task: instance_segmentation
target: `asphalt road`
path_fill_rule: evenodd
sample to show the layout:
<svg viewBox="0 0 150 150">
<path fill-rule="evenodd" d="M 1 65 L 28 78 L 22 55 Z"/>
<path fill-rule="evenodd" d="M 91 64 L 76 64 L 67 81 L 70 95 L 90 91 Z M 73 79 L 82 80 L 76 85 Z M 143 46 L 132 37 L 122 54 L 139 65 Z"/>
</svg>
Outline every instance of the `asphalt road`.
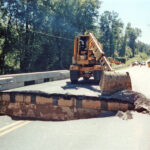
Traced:
<svg viewBox="0 0 150 150">
<path fill-rule="evenodd" d="M 70 79 L 65 79 L 67 80 L 61 80 L 55 81 L 39 84 L 28 86 L 26 86 L 14 89 L 8 90 L 9 91 L 28 91 L 39 92 L 37 91 L 48 93 L 54 93 L 65 94 L 80 95 L 95 96 L 99 96 L 101 95 L 100 88 L 98 84 L 94 83 L 94 80 L 92 79 L 88 81 L 83 81 L 81 78 L 77 84 L 71 84 Z"/>
<path fill-rule="evenodd" d="M 127 69 L 121 70 L 118 72 L 129 72 L 131 79 L 132 85 L 132 89 L 137 92 L 139 92 L 143 94 L 148 98 L 150 99 L 150 91 L 149 93 L 150 89 L 150 68 L 149 68 L 146 66 L 133 66 L 135 67 L 131 67 Z"/>
<path fill-rule="evenodd" d="M 28 86 L 26 86 L 14 89 L 8 90 L 9 91 L 28 91 L 39 92 L 52 93 L 67 94 L 78 95 L 97 96 L 97 97 L 101 96 L 100 86 L 99 85 L 94 83 L 93 79 L 92 79 L 88 81 L 83 81 L 81 78 L 78 83 L 79 84 L 71 84 L 70 79 L 65 79 L 67 80 L 61 80 L 55 81 L 39 84 Z M 146 66 L 136 66 L 125 69 L 117 71 L 120 72 L 129 72 L 131 79 L 132 85 L 132 89 L 143 94 L 148 98 L 150 98 L 150 79 L 149 81 L 150 73 L 150 68 L 149 68 Z"/>
<path fill-rule="evenodd" d="M 115 116 L 100 118 L 87 119 L 71 121 L 62 122 L 58 122 L 26 121 L 12 121 L 9 117 L 5 116 L 1 116 L 0 119 L 1 126 L 0 129 L 0 149 L 3 150 L 63 150 L 101 150 L 99 149 L 106 150 L 150 150 L 150 141 L 149 143 L 150 136 L 150 131 L 149 127 L 150 121 L 150 116 L 145 114 L 133 113 L 133 118 L 135 119 L 125 121 Z M 13 126 L 12 123 L 16 123 Z"/>
<path fill-rule="evenodd" d="M 67 150 L 100 150 L 98 149 L 107 150 L 150 150 L 150 141 L 149 143 L 150 135 L 150 116 L 146 114 L 141 114 L 133 111 L 133 119 L 125 121 L 115 116 L 111 116 L 111 114 L 108 114 L 107 117 L 103 117 L 90 119 L 86 119 L 70 121 L 61 122 L 43 121 L 34 121 L 20 120 L 16 121 L 7 116 L 0 116 L 0 149 L 3 150 Z M 92 85 L 92 83 L 83 84 L 82 81 L 77 85 L 71 85 L 68 79 L 62 81 L 57 81 L 49 83 L 45 83 L 40 85 L 36 85 L 36 91 L 40 90 L 45 92 L 58 92 L 75 94 L 88 95 L 95 94 L 96 97 L 100 95 L 99 85 Z M 149 98 L 150 84 L 150 68 L 144 67 L 133 67 L 122 71 L 129 71 L 131 78 L 132 82 L 133 90 L 140 92 L 144 94 Z M 33 86 L 24 87 L 28 90 L 33 90 Z M 17 90 L 24 90 L 24 88 L 14 89 Z"/>
</svg>

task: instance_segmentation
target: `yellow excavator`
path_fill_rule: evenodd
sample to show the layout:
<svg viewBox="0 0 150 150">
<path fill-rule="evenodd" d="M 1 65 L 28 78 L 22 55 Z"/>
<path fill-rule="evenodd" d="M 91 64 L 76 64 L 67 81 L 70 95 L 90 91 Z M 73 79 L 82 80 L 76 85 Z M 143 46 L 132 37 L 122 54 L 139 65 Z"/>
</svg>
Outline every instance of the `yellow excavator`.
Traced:
<svg viewBox="0 0 150 150">
<path fill-rule="evenodd" d="M 127 89 L 131 90 L 132 89 L 131 84 L 131 80 L 129 74 L 130 73 L 120 73 L 116 72 L 113 70 L 102 49 L 102 45 L 100 44 L 92 33 L 89 33 L 89 35 L 81 35 L 75 38 L 74 41 L 74 54 L 72 58 L 72 65 L 70 65 L 70 79 L 73 84 L 77 82 L 80 77 L 83 77 L 84 80 L 88 80 L 89 78 L 94 77 L 94 81 L 98 83 L 100 82 L 100 86 L 102 94 L 110 95 L 108 94 L 112 92 L 119 90 Z"/>
<path fill-rule="evenodd" d="M 72 83 L 76 83 L 81 76 L 82 78 L 83 76 L 84 80 L 88 80 L 90 77 L 94 77 L 95 82 L 99 82 L 101 78 L 102 73 L 104 70 L 107 71 L 111 71 L 113 70 L 110 65 L 107 59 L 106 58 L 104 53 L 102 49 L 102 45 L 100 44 L 92 33 L 89 33 L 89 35 L 82 35 L 75 38 L 74 43 L 74 54 L 72 58 L 72 64 L 70 67 L 70 78 Z"/>
</svg>

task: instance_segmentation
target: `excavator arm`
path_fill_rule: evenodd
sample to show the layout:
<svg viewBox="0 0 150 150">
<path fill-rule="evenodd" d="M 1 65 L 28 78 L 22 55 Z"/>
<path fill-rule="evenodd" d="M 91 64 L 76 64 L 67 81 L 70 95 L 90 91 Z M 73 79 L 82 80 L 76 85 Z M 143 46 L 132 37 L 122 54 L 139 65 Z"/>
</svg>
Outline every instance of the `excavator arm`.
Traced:
<svg viewBox="0 0 150 150">
<path fill-rule="evenodd" d="M 104 52 L 103 52 L 101 44 L 100 44 L 92 33 L 90 33 L 89 36 L 89 49 L 93 51 L 94 57 L 95 55 L 96 61 L 97 61 L 102 65 L 103 69 L 103 70 L 108 71 L 112 71 L 113 70 L 104 54 Z"/>
</svg>

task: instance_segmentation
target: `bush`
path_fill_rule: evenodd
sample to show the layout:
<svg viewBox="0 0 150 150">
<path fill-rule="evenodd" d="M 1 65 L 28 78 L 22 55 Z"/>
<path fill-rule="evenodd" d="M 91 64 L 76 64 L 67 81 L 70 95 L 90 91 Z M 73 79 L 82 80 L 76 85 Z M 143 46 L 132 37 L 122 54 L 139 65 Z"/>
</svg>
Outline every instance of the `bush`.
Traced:
<svg viewBox="0 0 150 150">
<path fill-rule="evenodd" d="M 140 53 L 140 58 L 143 60 L 145 60 L 149 57 L 144 53 Z"/>
</svg>

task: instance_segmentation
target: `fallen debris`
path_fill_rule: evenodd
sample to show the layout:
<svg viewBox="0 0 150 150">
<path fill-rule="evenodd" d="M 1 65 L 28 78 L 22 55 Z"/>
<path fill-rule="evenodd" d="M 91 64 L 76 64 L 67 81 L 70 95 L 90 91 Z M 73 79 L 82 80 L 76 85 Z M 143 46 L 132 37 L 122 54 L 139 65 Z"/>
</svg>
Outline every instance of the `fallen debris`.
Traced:
<svg viewBox="0 0 150 150">
<path fill-rule="evenodd" d="M 138 112 L 140 112 L 146 114 L 150 114 L 150 100 L 146 98 L 143 94 L 136 92 L 128 90 L 125 90 L 118 92 L 112 95 L 111 97 L 114 98 L 119 98 L 123 100 L 129 101 L 133 103 L 134 103 L 134 110 Z M 119 111 L 118 112 L 116 115 L 117 116 L 120 118 L 122 118 L 124 120 L 132 119 L 133 118 L 132 116 L 132 112 L 128 110 L 128 111 L 125 112 Z"/>
<path fill-rule="evenodd" d="M 131 111 L 121 112 L 123 111 L 118 111 L 116 115 L 117 116 L 120 118 L 123 118 L 121 119 L 126 120 L 133 119 L 133 117 Z"/>
</svg>

